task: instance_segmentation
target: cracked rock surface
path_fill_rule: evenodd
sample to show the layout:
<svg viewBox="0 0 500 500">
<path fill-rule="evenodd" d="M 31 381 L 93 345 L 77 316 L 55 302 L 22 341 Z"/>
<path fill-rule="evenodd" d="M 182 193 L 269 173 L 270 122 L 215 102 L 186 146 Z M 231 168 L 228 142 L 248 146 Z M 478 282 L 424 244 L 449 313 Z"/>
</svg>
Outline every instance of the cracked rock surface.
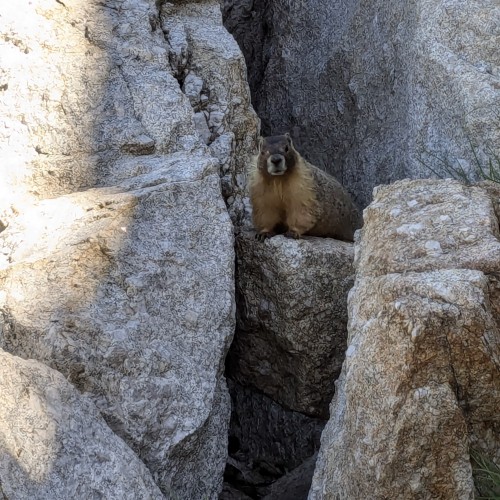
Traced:
<svg viewBox="0 0 500 500">
<path fill-rule="evenodd" d="M 224 358 L 234 332 L 234 263 L 232 226 L 220 192 L 220 181 L 214 160 L 186 158 L 164 170 L 138 177 L 113 188 L 99 188 L 38 202 L 24 209 L 0 235 L 0 241 L 4 254 L 0 262 L 0 343 L 5 350 L 26 358 L 34 358 L 60 371 L 81 391 L 89 394 L 112 429 L 127 442 L 154 474 L 163 491 L 187 497 L 205 494 L 215 498 L 221 482 L 226 457 L 230 402 L 222 375 Z"/>
</svg>

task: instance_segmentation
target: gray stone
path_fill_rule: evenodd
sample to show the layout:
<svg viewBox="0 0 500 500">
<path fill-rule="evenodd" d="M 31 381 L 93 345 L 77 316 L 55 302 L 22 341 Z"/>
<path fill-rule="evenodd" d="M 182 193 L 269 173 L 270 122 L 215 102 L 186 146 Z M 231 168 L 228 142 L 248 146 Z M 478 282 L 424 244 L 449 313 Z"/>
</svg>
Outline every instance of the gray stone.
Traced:
<svg viewBox="0 0 500 500">
<path fill-rule="evenodd" d="M 273 135 L 290 131 L 298 148 L 310 162 L 335 175 L 353 194 L 357 203 L 365 207 L 370 202 L 373 186 L 407 177 L 433 177 L 431 169 L 447 174 L 444 163 L 460 166 L 473 178 L 476 165 L 471 142 L 483 165 L 492 152 L 500 153 L 500 130 L 498 126 L 500 103 L 500 58 L 499 43 L 500 7 L 497 1 L 431 0 L 313 0 L 306 2 L 299 0 L 223 0 L 225 24 L 238 41 L 249 67 L 249 81 L 256 110 L 262 120 L 263 135 Z"/>
<path fill-rule="evenodd" d="M 391 498 L 444 498 L 457 499 L 474 498 L 469 451 L 469 423 L 472 431 L 481 430 L 483 439 L 488 436 L 490 449 L 498 453 L 500 438 L 493 429 L 499 425 L 498 413 L 500 381 L 497 358 L 500 353 L 500 336 L 489 307 L 487 290 L 488 280 L 478 271 L 446 270 L 439 272 L 395 274 L 361 280 L 352 292 L 350 342 L 343 370 L 331 408 L 332 416 L 324 432 L 310 499 Z"/>
<path fill-rule="evenodd" d="M 134 155 L 149 155 L 155 153 L 155 141 L 151 138 L 144 134 L 132 139 L 125 143 L 120 148 L 122 152 L 128 153 Z"/>
<path fill-rule="evenodd" d="M 476 184 L 478 185 L 488 192 L 489 195 L 492 202 L 497 220 L 500 220 L 500 183 L 490 182 L 492 181 L 483 182 Z"/>
<path fill-rule="evenodd" d="M 185 72 L 192 72 L 204 81 L 204 91 L 203 108 L 208 114 L 207 120 L 211 134 L 210 143 L 223 135 L 232 138 L 232 152 L 220 166 L 223 173 L 222 181 L 224 197 L 228 199 L 232 195 L 232 203 L 227 207 L 237 232 L 249 218 L 244 206 L 245 184 L 238 181 L 238 177 L 245 177 L 251 156 L 255 153 L 259 124 L 258 119 L 250 103 L 250 93 L 246 77 L 246 65 L 242 54 L 236 42 L 223 26 L 220 6 L 218 0 L 206 0 L 202 2 L 186 2 L 164 3 L 161 8 L 161 24 L 168 42 L 172 33 L 176 33 L 178 25 L 183 27 L 189 57 Z"/>
<path fill-rule="evenodd" d="M 209 145 L 211 142 L 212 135 L 209 129 L 206 118 L 203 112 L 199 112 L 194 114 L 193 118 L 194 120 L 196 129 L 200 137 L 205 144 Z"/>
<path fill-rule="evenodd" d="M 193 73 L 191 72 L 185 77 L 182 89 L 183 91 L 189 99 L 192 106 L 194 107 L 200 104 L 200 98 L 204 83 L 202 79 Z"/>
<path fill-rule="evenodd" d="M 249 496 L 233 487 L 228 484 L 224 484 L 224 487 L 222 492 L 220 496 L 219 495 L 219 500 L 253 500 Z"/>
<path fill-rule="evenodd" d="M 77 498 L 82 499 L 101 498 L 121 500 L 128 499 L 160 500 L 164 498 L 145 466 L 125 443 L 111 431 L 88 396 L 81 395 L 61 374 L 36 361 L 30 360 L 26 361 L 0 350 L 0 391 L 3 400 L 0 406 L 0 497 L 12 500 L 45 500 Z"/>
<path fill-rule="evenodd" d="M 466 186 L 456 181 L 419 180 L 415 181 L 404 180 L 388 186 L 380 186 L 375 190 L 373 203 L 364 211 L 365 226 L 360 233 L 360 242 L 356 249 L 355 260 L 358 276 L 378 276 L 382 274 L 456 268 L 477 269 L 488 273 L 500 270 L 499 260 L 500 252 L 500 233 L 492 199 L 487 191 L 478 186 Z"/>
<path fill-rule="evenodd" d="M 112 185 L 122 174 L 123 153 L 134 154 L 193 152 L 203 146 L 194 127 L 192 110 L 189 100 L 179 87 L 179 81 L 193 72 L 204 80 L 212 104 L 225 104 L 224 130 L 235 135 L 234 152 L 229 161 L 232 172 L 227 179 L 240 194 L 231 216 L 240 218 L 242 188 L 236 186 L 234 175 L 245 171 L 248 156 L 254 151 L 258 122 L 250 103 L 244 60 L 234 40 L 224 29 L 218 4 L 212 0 L 163 6 L 164 25 L 160 26 L 161 13 L 154 0 L 128 0 L 124 9 L 121 3 L 104 4 L 95 0 L 84 2 L 75 0 L 59 3 L 48 0 L 36 0 L 36 8 L 27 0 L 16 3 L 2 6 L 3 34 L 0 38 L 0 48 L 3 54 L 1 79 L 8 83 L 1 88 L 0 111 L 5 126 L 0 130 L 0 154 L 4 159 L 2 181 L 0 188 L 0 221 L 6 219 L 24 204 L 36 199 L 56 196 L 98 185 Z M 145 148 L 133 146 L 138 137 L 149 137 L 155 143 Z"/>
<path fill-rule="evenodd" d="M 324 430 L 309 499 L 352 499 L 421 498 L 474 499 L 474 490 L 470 454 L 471 447 L 500 464 L 500 419 L 498 414 L 500 387 L 500 307 L 498 281 L 500 270 L 498 224 L 488 192 L 478 187 L 465 187 L 453 181 L 404 181 L 376 190 L 374 202 L 365 211 L 365 225 L 356 244 L 357 279 L 349 298 L 349 346 L 330 410 L 331 418 Z"/>
<path fill-rule="evenodd" d="M 0 101 L 0 112 L 5 126 L 0 129 L 0 155 L 4 158 L 0 199 L 0 212 L 9 215 L 12 205 L 16 211 L 31 199 L 57 196 L 97 185 L 112 184 L 121 172 L 121 149 L 143 135 L 152 139 L 159 154 L 193 150 L 201 145 L 194 130 L 191 106 L 168 69 L 168 47 L 161 29 L 152 29 L 150 18 L 158 18 L 158 10 L 153 0 L 130 0 L 125 3 L 69 0 L 61 3 L 44 0 L 22 0 L 14 4 L 2 4 L 2 35 L 0 42 L 4 75 L 9 84 Z"/>
<path fill-rule="evenodd" d="M 277 495 L 277 489 L 288 491 L 288 486 L 292 489 L 309 489 L 314 468 L 315 454 L 318 450 L 321 432 L 325 424 L 325 420 L 309 417 L 300 413 L 288 410 L 260 392 L 227 379 L 232 402 L 232 409 L 229 433 L 229 458 L 224 477 L 226 487 L 221 499 L 239 498 L 240 493 L 257 499 L 272 493 Z M 283 479 L 282 487 L 274 487 L 273 484 Z M 312 456 L 314 456 L 311 468 L 306 466 Z M 295 498 L 292 494 L 289 498 Z"/>
<path fill-rule="evenodd" d="M 341 369 L 346 343 L 346 314 L 347 294 L 353 283 L 353 245 L 327 238 L 306 238 L 294 241 L 279 235 L 264 242 L 257 241 L 252 233 L 245 233 L 237 240 L 237 287 L 238 317 L 237 332 L 228 357 L 228 376 L 242 384 L 253 386 L 287 408 L 314 416 L 328 418 L 328 406 L 334 391 L 334 381 Z"/>
<path fill-rule="evenodd" d="M 216 162 L 184 158 L 164 170 L 134 178 L 122 187 L 96 189 L 40 202 L 24 210 L 1 234 L 0 246 L 9 251 L 0 262 L 0 344 L 7 350 L 21 356 L 40 360 L 63 373 L 82 392 L 88 392 L 112 429 L 135 450 L 154 474 L 163 491 L 191 498 L 203 495 L 214 499 L 221 487 L 226 454 L 230 404 L 222 377 L 223 363 L 234 329 L 234 264 L 232 227 L 220 191 Z"/>
<path fill-rule="evenodd" d="M 215 133 L 219 133 L 219 134 L 223 131 L 223 127 L 224 113 L 220 111 L 216 110 L 215 110 L 211 112 L 210 111 L 209 120 L 209 126 L 211 130 Z M 222 131 L 221 129 L 222 126 Z"/>
</svg>

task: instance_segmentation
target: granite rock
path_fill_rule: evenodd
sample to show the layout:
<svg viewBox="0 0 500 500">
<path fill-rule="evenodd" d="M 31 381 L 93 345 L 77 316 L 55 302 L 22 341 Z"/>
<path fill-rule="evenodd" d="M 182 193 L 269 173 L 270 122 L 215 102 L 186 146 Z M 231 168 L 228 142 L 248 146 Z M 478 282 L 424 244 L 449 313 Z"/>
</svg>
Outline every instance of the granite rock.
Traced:
<svg viewBox="0 0 500 500">
<path fill-rule="evenodd" d="M 160 500 L 164 498 L 146 467 L 123 441 L 112 432 L 89 397 L 81 394 L 59 373 L 36 361 L 21 359 L 0 350 L 0 382 L 2 402 L 0 406 L 0 497 L 15 500 L 33 499 L 38 500 L 61 498 L 88 498 Z"/>
<path fill-rule="evenodd" d="M 312 416 L 328 418 L 328 406 L 334 391 L 334 381 L 340 372 L 346 345 L 346 314 L 347 294 L 353 283 L 353 244 L 326 238 L 308 238 L 292 240 L 279 235 L 264 242 L 256 241 L 254 233 L 245 233 L 237 241 L 237 292 L 238 314 L 236 335 L 228 357 L 228 376 L 241 384 L 254 387 L 285 407 Z"/>
<path fill-rule="evenodd" d="M 475 494 L 470 453 L 475 451 L 500 464 L 500 422 L 497 409 L 500 404 L 500 347 L 498 278 L 500 274 L 500 248 L 498 225 L 489 191 L 476 186 L 466 187 L 454 181 L 402 181 L 376 190 L 373 203 L 365 210 L 365 224 L 356 243 L 356 283 L 349 296 L 349 336 L 346 357 L 330 409 L 331 417 L 324 430 L 309 499 L 394 498 L 423 498 L 473 499 Z"/>
</svg>

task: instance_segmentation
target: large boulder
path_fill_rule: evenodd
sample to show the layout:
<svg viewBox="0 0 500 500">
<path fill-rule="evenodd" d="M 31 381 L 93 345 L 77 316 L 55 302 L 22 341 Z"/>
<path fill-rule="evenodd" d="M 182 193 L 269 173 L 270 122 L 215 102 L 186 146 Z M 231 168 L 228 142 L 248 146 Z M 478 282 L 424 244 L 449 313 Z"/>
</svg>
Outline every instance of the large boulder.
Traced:
<svg viewBox="0 0 500 500">
<path fill-rule="evenodd" d="M 242 169 L 255 143 L 258 123 L 249 101 L 244 60 L 233 38 L 224 30 L 218 5 L 214 0 L 186 2 L 176 6 L 152 0 L 99 1 L 67 0 L 23 0 L 0 7 L 2 17 L 0 87 L 2 182 L 0 186 L 0 346 L 19 356 L 36 359 L 60 371 L 81 391 L 88 394 L 111 427 L 147 465 L 161 489 L 170 498 L 216 498 L 220 490 L 226 458 L 230 403 L 223 375 L 224 361 L 235 327 L 233 228 L 224 199 L 235 222 L 244 216 Z M 210 138 L 199 117 L 201 111 L 207 111 Z M 221 172 L 226 192 L 221 197 Z"/>
<path fill-rule="evenodd" d="M 344 357 L 347 335 L 347 294 L 353 283 L 353 244 L 326 238 L 307 238 L 293 240 L 278 236 L 264 242 L 256 241 L 254 232 L 239 233 L 236 244 L 237 266 L 237 329 L 226 363 L 226 372 L 229 378 L 232 407 L 229 444 L 230 459 L 226 472 L 226 481 L 245 493 L 273 498 L 288 494 L 302 499 L 309 487 L 320 435 L 328 415 L 328 405 L 334 393 L 334 380 L 338 377 Z M 269 486 L 278 480 L 279 484 Z"/>
<path fill-rule="evenodd" d="M 111 500 L 136 499 L 159 500 L 164 498 L 146 467 L 123 441 L 114 434 L 104 421 L 96 407 L 87 396 L 83 396 L 59 373 L 38 362 L 32 360 L 26 361 L 0 350 L 0 390 L 2 401 L 0 408 L 0 497 L 12 500 L 39 500 L 81 498 L 105 498 Z"/>
<path fill-rule="evenodd" d="M 453 181 L 403 181 L 376 190 L 374 201 L 365 212 L 365 225 L 356 246 L 357 279 L 349 299 L 349 344 L 343 369 L 331 407 L 331 418 L 323 432 L 321 446 L 309 499 L 394 498 L 430 498 L 473 499 L 475 489 L 472 477 L 471 448 L 500 464 L 499 408 L 500 404 L 500 333 L 498 325 L 498 294 L 492 293 L 500 272 L 500 247 L 498 223 L 489 193 L 478 187 L 466 187 Z"/>
<path fill-rule="evenodd" d="M 432 169 L 446 174 L 451 172 L 448 165 L 466 173 L 476 168 L 475 151 L 483 165 L 487 156 L 500 151 L 500 130 L 498 126 L 498 110 L 500 106 L 500 52 L 498 48 L 498 26 L 500 22 L 500 6 L 495 1 L 477 2 L 466 0 L 313 0 L 306 2 L 295 0 L 223 0 L 225 24 L 237 39 L 246 57 L 254 104 L 261 119 L 264 134 L 274 134 L 289 130 L 301 152 L 312 162 L 332 173 L 348 187 L 361 205 L 369 204 L 373 186 L 405 177 L 430 177 Z"/>
<path fill-rule="evenodd" d="M 133 180 L 121 187 L 96 189 L 39 202 L 24 210 L 0 235 L 4 255 L 0 264 L 0 344 L 8 351 L 27 358 L 35 358 L 62 372 L 80 391 L 89 393 L 109 424 L 140 456 L 155 475 L 164 492 L 189 497 L 205 494 L 213 498 L 221 484 L 226 455 L 230 402 L 222 376 L 223 360 L 232 338 L 234 327 L 234 263 L 232 226 L 221 196 L 216 162 L 183 158 L 160 171 Z"/>
<path fill-rule="evenodd" d="M 334 391 L 334 381 L 340 372 L 346 346 L 347 294 L 353 283 L 353 244 L 326 238 L 308 238 L 293 240 L 278 236 L 264 242 L 256 241 L 254 233 L 244 233 L 237 241 L 237 293 L 238 311 L 237 330 L 227 361 L 227 375 L 243 385 L 252 386 L 287 408 L 313 416 L 328 418 L 328 406 Z"/>
</svg>

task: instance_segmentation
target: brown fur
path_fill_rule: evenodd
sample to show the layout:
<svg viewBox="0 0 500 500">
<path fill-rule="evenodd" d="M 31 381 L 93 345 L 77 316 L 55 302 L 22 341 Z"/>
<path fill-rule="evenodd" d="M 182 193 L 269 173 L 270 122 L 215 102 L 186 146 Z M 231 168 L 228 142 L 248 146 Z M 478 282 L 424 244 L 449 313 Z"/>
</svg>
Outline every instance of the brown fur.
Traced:
<svg viewBox="0 0 500 500">
<path fill-rule="evenodd" d="M 330 237 L 352 242 L 354 231 L 363 224 L 359 212 L 340 183 L 323 171 L 305 161 L 295 149 L 288 134 L 282 136 L 268 137 L 263 140 L 250 177 L 250 196 L 253 209 L 253 221 L 260 240 L 285 231 L 286 236 L 298 238 L 303 235 Z M 285 169 L 282 175 L 270 175 L 269 168 L 274 171 Z"/>
</svg>

